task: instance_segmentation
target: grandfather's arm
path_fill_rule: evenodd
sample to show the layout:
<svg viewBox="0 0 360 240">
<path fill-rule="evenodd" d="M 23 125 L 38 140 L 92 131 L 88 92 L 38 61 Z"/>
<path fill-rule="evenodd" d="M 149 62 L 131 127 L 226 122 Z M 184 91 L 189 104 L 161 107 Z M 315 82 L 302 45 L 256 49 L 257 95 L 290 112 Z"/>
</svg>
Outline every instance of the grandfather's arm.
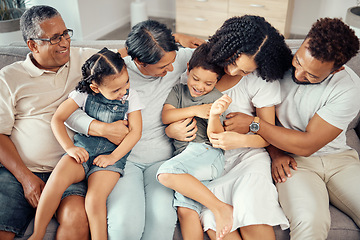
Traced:
<svg viewBox="0 0 360 240">
<path fill-rule="evenodd" d="M 25 197 L 31 206 L 35 208 L 38 204 L 39 199 L 43 188 L 45 184 L 42 180 L 35 175 L 26 167 L 17 151 L 16 147 L 8 136 L 0 133 L 0 161 L 3 166 L 13 174 L 16 179 L 20 182 L 23 188 Z"/>
</svg>

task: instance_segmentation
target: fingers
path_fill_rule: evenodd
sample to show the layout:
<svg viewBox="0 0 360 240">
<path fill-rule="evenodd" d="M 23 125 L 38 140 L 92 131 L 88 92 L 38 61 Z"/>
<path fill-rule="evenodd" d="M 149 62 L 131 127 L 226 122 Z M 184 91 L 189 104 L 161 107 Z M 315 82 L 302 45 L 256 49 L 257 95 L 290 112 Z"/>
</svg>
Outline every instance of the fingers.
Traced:
<svg viewBox="0 0 360 240">
<path fill-rule="evenodd" d="M 297 162 L 293 159 L 295 158 L 290 157 L 290 161 L 289 165 L 295 170 L 297 170 Z"/>
<path fill-rule="evenodd" d="M 77 163 L 83 163 L 87 161 L 89 157 L 89 156 L 88 152 L 84 149 L 83 148 L 79 148 L 79 149 L 74 156 L 73 156 Z"/>
</svg>

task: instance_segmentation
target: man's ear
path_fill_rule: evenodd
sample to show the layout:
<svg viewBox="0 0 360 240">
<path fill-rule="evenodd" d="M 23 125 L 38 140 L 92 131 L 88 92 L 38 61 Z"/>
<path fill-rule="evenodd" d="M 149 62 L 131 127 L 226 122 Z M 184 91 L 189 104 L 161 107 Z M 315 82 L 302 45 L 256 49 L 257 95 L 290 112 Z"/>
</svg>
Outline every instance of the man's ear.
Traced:
<svg viewBox="0 0 360 240">
<path fill-rule="evenodd" d="M 91 83 L 90 86 L 91 90 L 96 93 L 99 93 L 98 85 L 95 83 Z"/>
<path fill-rule="evenodd" d="M 189 70 L 189 63 L 187 63 L 187 69 L 186 73 L 188 76 L 190 71 Z"/>
<path fill-rule="evenodd" d="M 134 61 L 136 64 L 142 67 L 146 67 L 147 65 L 147 64 L 140 61 L 136 58 L 135 57 Z"/>
<path fill-rule="evenodd" d="M 345 67 L 343 66 L 333 71 L 332 74 L 338 73 L 339 72 L 345 69 Z"/>
<path fill-rule="evenodd" d="M 33 40 L 27 40 L 27 45 L 31 52 L 36 53 L 38 53 L 38 44 Z"/>
</svg>

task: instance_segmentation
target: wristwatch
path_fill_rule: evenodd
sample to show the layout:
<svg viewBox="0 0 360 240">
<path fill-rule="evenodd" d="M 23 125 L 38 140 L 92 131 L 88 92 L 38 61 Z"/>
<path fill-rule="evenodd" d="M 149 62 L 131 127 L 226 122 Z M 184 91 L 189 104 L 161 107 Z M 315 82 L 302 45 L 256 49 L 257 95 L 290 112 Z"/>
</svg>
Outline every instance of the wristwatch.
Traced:
<svg viewBox="0 0 360 240">
<path fill-rule="evenodd" d="M 253 121 L 249 126 L 250 131 L 254 133 L 257 133 L 259 130 L 260 128 L 259 119 L 260 121 L 259 117 L 255 117 Z"/>
</svg>

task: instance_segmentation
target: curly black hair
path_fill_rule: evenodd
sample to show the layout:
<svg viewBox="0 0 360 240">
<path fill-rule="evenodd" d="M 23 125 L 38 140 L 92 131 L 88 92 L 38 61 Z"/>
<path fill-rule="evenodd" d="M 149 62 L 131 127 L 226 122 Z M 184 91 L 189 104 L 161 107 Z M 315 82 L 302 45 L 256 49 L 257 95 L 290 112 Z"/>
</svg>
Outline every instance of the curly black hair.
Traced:
<svg viewBox="0 0 360 240">
<path fill-rule="evenodd" d="M 312 56 L 317 59 L 322 61 L 329 62 L 334 62 L 334 70 L 338 69 L 358 53 L 359 49 L 359 40 L 354 31 L 347 25 L 341 20 L 337 18 L 321 18 L 314 23 L 306 37 L 306 39 L 309 39 L 308 44 L 308 48 Z"/>
<path fill-rule="evenodd" d="M 115 74 L 120 73 L 124 67 L 126 67 L 125 63 L 121 56 L 118 52 L 116 53 L 107 49 L 108 48 L 104 48 L 97 53 L 91 56 L 83 65 L 81 69 L 82 71 L 82 78 L 76 87 L 76 90 L 80 92 L 84 92 L 89 94 L 94 93 L 90 87 L 90 84 L 94 82 L 99 85 L 102 84 L 105 77 Z"/>
<path fill-rule="evenodd" d="M 239 17 L 233 17 L 225 21 L 223 25 L 218 29 L 214 35 L 209 38 L 209 42 L 211 45 L 211 50 L 209 54 L 210 60 L 211 61 L 223 67 L 234 63 L 241 53 L 250 56 L 254 56 L 254 60 L 258 67 L 256 71 L 260 77 L 267 81 L 270 81 L 282 78 L 285 72 L 291 67 L 292 55 L 291 51 L 287 45 L 283 36 L 262 17 L 250 15 L 246 15 Z"/>
</svg>

